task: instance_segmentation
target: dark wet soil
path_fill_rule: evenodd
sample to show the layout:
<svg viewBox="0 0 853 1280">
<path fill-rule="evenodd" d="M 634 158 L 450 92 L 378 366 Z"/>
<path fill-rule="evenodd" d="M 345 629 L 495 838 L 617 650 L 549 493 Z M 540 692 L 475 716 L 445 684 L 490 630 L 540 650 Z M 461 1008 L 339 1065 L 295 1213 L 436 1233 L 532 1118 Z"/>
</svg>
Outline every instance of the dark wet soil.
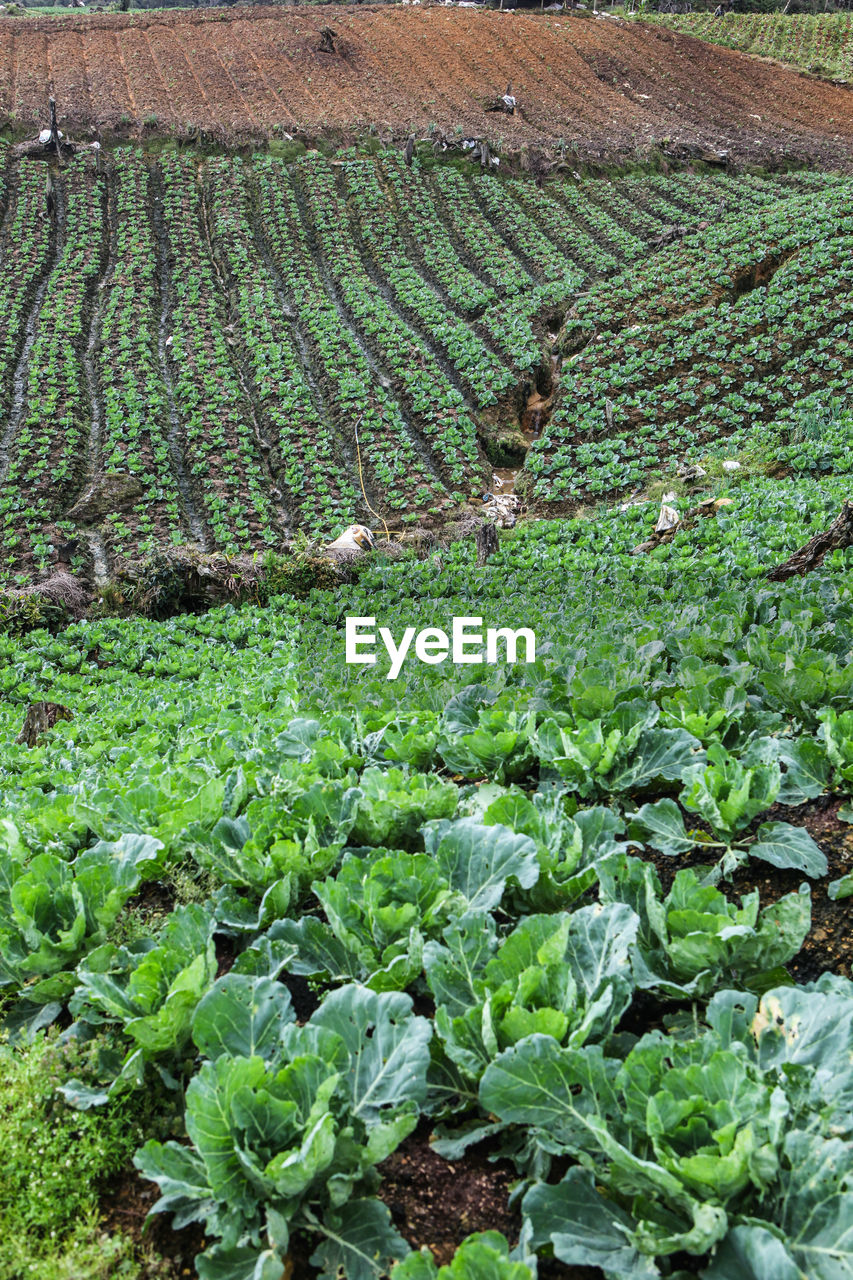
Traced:
<svg viewBox="0 0 853 1280">
<path fill-rule="evenodd" d="M 459 1242 L 471 1233 L 489 1230 L 499 1230 L 511 1240 L 517 1240 L 521 1224 L 518 1213 L 508 1208 L 509 1193 L 517 1174 L 506 1160 L 491 1164 L 482 1147 L 470 1149 L 462 1160 L 450 1162 L 439 1156 L 429 1145 L 430 1128 L 422 1124 L 379 1169 L 384 1178 L 380 1193 L 390 1210 L 396 1226 L 415 1249 L 427 1245 L 440 1265 L 449 1262 Z"/>
<path fill-rule="evenodd" d="M 147 915 L 167 917 L 174 909 L 176 904 L 176 899 L 174 891 L 170 885 L 153 880 L 144 882 L 137 893 L 127 900 L 124 910 L 136 910 Z"/>
<path fill-rule="evenodd" d="M 416 1251 L 426 1245 L 440 1266 L 450 1261 L 458 1245 L 470 1234 L 491 1230 L 501 1231 L 512 1245 L 517 1244 L 521 1223 L 518 1208 L 509 1208 L 509 1194 L 517 1174 L 506 1160 L 490 1161 L 487 1143 L 468 1151 L 459 1161 L 447 1162 L 430 1147 L 430 1125 L 424 1122 L 379 1169 L 384 1178 L 378 1193 L 390 1210 L 395 1225 Z M 146 1229 L 145 1219 L 159 1195 L 156 1185 L 146 1183 L 130 1165 L 109 1185 L 101 1199 L 104 1229 L 128 1234 L 145 1252 L 158 1254 L 157 1259 L 143 1267 L 141 1280 L 180 1280 L 195 1275 L 194 1258 L 208 1245 L 202 1227 L 194 1225 L 174 1232 L 169 1214 L 155 1216 Z M 316 1242 L 299 1235 L 292 1242 L 290 1258 L 292 1280 L 313 1280 L 319 1273 L 309 1262 Z M 539 1269 L 540 1280 L 599 1280 L 602 1274 L 597 1268 L 569 1267 L 553 1259 L 542 1259 Z"/>
<path fill-rule="evenodd" d="M 238 950 L 235 946 L 232 938 L 221 935 L 216 935 L 214 940 L 217 965 L 217 979 L 223 977 L 231 971 L 238 954 Z"/>
<path fill-rule="evenodd" d="M 510 1192 L 517 1176 L 512 1165 L 506 1160 L 491 1161 L 488 1143 L 468 1150 L 460 1160 L 451 1162 L 438 1155 L 430 1145 L 430 1125 L 422 1124 L 379 1169 L 384 1178 L 379 1194 L 389 1208 L 395 1224 L 415 1250 L 426 1245 L 439 1265 L 449 1263 L 458 1245 L 470 1234 L 491 1230 L 501 1231 L 514 1246 L 518 1239 L 521 1223 L 518 1207 L 509 1208 Z M 540 1280 L 596 1280 L 602 1273 L 597 1269 L 572 1267 L 550 1260 L 540 1266 Z"/>
<path fill-rule="evenodd" d="M 797 983 L 813 981 L 827 970 L 848 978 L 853 977 L 853 931 L 849 928 L 850 904 L 848 900 L 832 901 L 827 895 L 828 885 L 853 869 L 853 826 L 838 820 L 838 811 L 844 802 L 835 797 L 823 796 L 796 808 L 775 805 L 763 819 L 786 821 L 796 826 L 804 826 L 825 854 L 829 864 L 828 875 L 811 883 L 812 913 L 812 928 L 801 951 L 787 967 Z M 742 873 L 760 893 L 762 903 L 774 902 L 785 893 L 796 891 L 804 878 L 800 872 L 781 871 L 761 863 L 755 862 Z M 736 880 L 738 891 L 743 891 Z"/>
<path fill-rule="evenodd" d="M 291 1000 L 297 1019 L 301 1023 L 307 1022 L 320 1005 L 324 991 L 314 989 L 309 983 L 308 979 L 302 976 L 286 973 L 281 976 L 281 980 L 290 992 Z"/>
<path fill-rule="evenodd" d="M 109 1184 L 101 1198 L 103 1229 L 128 1235 L 139 1247 L 141 1253 L 157 1255 L 156 1259 L 143 1266 L 139 1280 L 181 1280 L 196 1276 L 194 1259 L 207 1245 L 201 1225 L 193 1225 L 178 1231 L 173 1230 L 171 1214 L 156 1215 L 146 1228 L 144 1221 L 160 1194 L 157 1186 L 142 1179 L 133 1166 L 129 1165 Z"/>
</svg>

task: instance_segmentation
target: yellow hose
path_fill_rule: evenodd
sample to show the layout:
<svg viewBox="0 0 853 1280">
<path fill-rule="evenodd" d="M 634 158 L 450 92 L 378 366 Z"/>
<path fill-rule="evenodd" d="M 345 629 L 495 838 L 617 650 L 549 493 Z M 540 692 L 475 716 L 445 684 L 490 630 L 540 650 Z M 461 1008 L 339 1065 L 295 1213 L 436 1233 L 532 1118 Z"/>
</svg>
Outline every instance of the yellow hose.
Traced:
<svg viewBox="0 0 853 1280">
<path fill-rule="evenodd" d="M 375 512 L 368 501 L 363 481 L 363 476 L 359 442 L 358 435 L 358 427 L 362 421 L 361 416 L 354 427 L 360 484 L 365 503 L 368 509 L 375 518 L 381 521 L 385 530 L 386 540 L 390 540 L 390 535 L 384 518 Z"/>
</svg>

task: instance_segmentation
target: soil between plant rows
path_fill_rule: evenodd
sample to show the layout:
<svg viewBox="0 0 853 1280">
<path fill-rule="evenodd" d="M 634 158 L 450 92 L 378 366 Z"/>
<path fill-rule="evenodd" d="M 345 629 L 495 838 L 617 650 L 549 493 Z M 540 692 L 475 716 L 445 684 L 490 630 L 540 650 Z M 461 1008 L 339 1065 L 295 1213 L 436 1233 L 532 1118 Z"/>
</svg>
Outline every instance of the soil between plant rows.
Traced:
<svg viewBox="0 0 853 1280">
<path fill-rule="evenodd" d="M 508 1161 L 489 1162 L 487 1146 L 469 1151 L 458 1161 L 449 1162 L 438 1156 L 429 1144 L 430 1126 L 422 1124 L 381 1167 L 383 1181 L 379 1194 L 391 1212 L 394 1223 L 415 1250 L 427 1245 L 440 1265 L 449 1263 L 458 1245 L 471 1233 L 493 1230 L 502 1232 L 513 1245 L 517 1242 L 521 1224 L 519 1211 L 508 1207 L 509 1192 L 517 1175 Z M 208 1245 L 202 1228 L 197 1224 L 175 1232 L 169 1214 L 155 1215 L 147 1229 L 143 1223 L 159 1195 L 157 1186 L 142 1179 L 130 1164 L 105 1191 L 101 1199 L 102 1225 L 106 1231 L 122 1232 L 161 1256 L 164 1268 L 142 1273 L 147 1280 L 179 1280 L 196 1275 L 193 1258 Z M 301 1234 L 292 1241 L 290 1256 L 292 1267 L 285 1280 L 309 1280 L 318 1273 L 309 1262 L 314 1244 Z M 598 1280 L 602 1273 L 596 1268 L 570 1267 L 552 1259 L 541 1259 L 539 1266 L 540 1280 Z"/>
<path fill-rule="evenodd" d="M 194 1259 L 206 1246 L 204 1234 L 200 1225 L 193 1225 L 178 1231 L 172 1230 L 170 1214 L 156 1215 L 146 1229 L 144 1220 L 159 1197 L 158 1186 L 141 1178 L 133 1166 L 129 1165 L 106 1187 L 101 1199 L 102 1223 L 105 1230 L 127 1235 L 140 1245 L 154 1250 L 164 1259 L 165 1268 L 142 1273 L 146 1280 L 179 1280 L 196 1275 Z"/>
</svg>

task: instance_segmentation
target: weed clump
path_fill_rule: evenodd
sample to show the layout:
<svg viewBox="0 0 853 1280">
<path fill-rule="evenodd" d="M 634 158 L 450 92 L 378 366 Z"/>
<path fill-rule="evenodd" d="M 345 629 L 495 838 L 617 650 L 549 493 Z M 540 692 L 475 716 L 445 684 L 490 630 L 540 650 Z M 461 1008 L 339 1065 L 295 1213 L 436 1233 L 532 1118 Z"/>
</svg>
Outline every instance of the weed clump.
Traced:
<svg viewBox="0 0 853 1280">
<path fill-rule="evenodd" d="M 89 1112 L 79 1112 L 66 1105 L 56 1089 L 71 1076 L 85 1070 L 86 1052 L 73 1044 L 60 1044 L 55 1033 L 39 1033 L 28 1043 L 19 1045 L 0 1040 L 0 1119 L 4 1140 L 4 1156 L 0 1169 L 0 1278 L 24 1280 L 107 1280 L 112 1277 L 133 1280 L 140 1273 L 131 1242 L 121 1235 L 105 1234 L 99 1220 L 98 1197 L 101 1186 L 126 1166 L 144 1131 L 134 1120 L 127 1101 Z"/>
</svg>

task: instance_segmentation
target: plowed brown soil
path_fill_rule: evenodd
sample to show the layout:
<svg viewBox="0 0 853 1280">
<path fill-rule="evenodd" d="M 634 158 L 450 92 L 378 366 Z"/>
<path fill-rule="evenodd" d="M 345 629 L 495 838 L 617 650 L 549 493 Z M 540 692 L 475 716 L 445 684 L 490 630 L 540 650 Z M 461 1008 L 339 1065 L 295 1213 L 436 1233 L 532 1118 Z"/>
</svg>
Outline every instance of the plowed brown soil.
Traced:
<svg viewBox="0 0 853 1280">
<path fill-rule="evenodd" d="M 580 160 L 618 159 L 662 144 L 675 151 L 690 144 L 728 150 L 734 161 L 780 162 L 785 157 L 847 168 L 853 158 L 853 96 L 849 91 L 658 27 L 572 14 L 547 15 L 433 7 L 262 8 L 0 20 L 0 109 L 11 123 L 28 127 L 43 116 L 49 90 L 56 94 L 67 129 L 132 134 L 144 129 L 238 141 L 263 140 L 278 130 L 312 137 L 353 135 L 371 127 L 387 139 L 436 129 L 484 137 L 512 152 L 563 141 Z M 511 83 L 519 106 L 514 117 L 484 109 Z M 330 23 L 336 33 L 337 54 L 320 53 L 320 29 Z"/>
</svg>

